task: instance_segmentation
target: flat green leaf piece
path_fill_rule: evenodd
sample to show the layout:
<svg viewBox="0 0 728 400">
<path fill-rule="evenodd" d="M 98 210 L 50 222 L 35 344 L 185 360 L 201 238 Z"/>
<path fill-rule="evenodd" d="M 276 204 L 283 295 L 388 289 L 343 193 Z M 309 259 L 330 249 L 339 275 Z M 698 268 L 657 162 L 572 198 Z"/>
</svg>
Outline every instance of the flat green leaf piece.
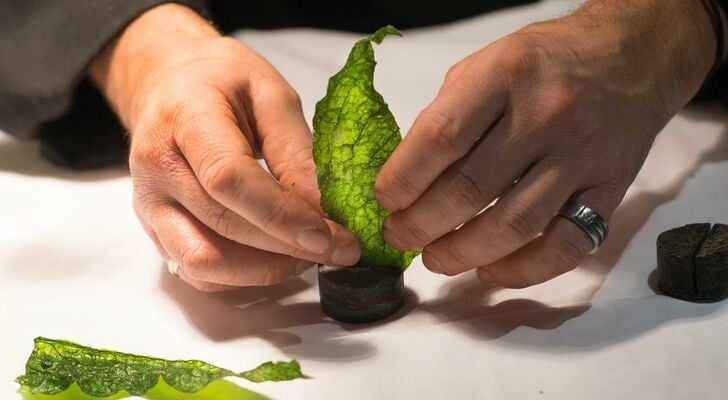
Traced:
<svg viewBox="0 0 728 400">
<path fill-rule="evenodd" d="M 255 368 L 255 369 L 243 372 L 238 375 L 250 381 L 258 383 L 266 381 L 286 381 L 304 377 L 301 371 L 300 364 L 295 360 L 287 362 L 266 362 Z"/>
<path fill-rule="evenodd" d="M 402 35 L 397 29 L 391 26 L 387 26 L 354 44 L 345 66 L 329 80 L 326 96 L 317 103 L 313 123 L 313 153 L 321 196 L 321 206 L 330 218 L 348 228 L 359 237 L 362 247 L 362 256 L 358 264 L 376 266 L 395 266 L 406 269 L 418 252 L 412 251 L 400 251 L 390 246 L 381 235 L 382 224 L 388 213 L 378 203 L 375 196 L 374 185 L 379 170 L 401 141 L 400 130 L 384 99 L 375 89 L 373 83 L 375 63 L 372 41 L 378 44 L 388 35 Z"/>
<path fill-rule="evenodd" d="M 35 339 L 35 346 L 27 362 L 25 375 L 17 378 L 18 383 L 29 388 L 32 394 L 56 394 L 66 391 L 74 382 L 85 394 L 96 397 L 105 397 L 114 395 L 121 391 L 140 397 L 157 385 L 161 378 L 173 389 L 182 393 L 194 393 L 200 391 L 213 381 L 230 376 L 239 376 L 246 378 L 245 374 L 256 370 L 261 367 L 239 374 L 198 360 L 181 360 L 173 361 L 106 350 L 95 349 L 64 340 L 57 340 L 40 337 Z M 294 379 L 302 376 L 298 367 L 299 376 L 296 377 L 288 363 L 273 363 L 273 367 L 266 368 L 267 373 L 257 372 L 255 381 Z"/>
<path fill-rule="evenodd" d="M 261 394 L 242 387 L 233 382 L 223 379 L 213 381 L 198 392 L 192 393 L 182 393 L 169 386 L 162 378 L 156 385 L 143 395 L 143 398 L 150 400 L 272 400 Z M 121 391 L 112 396 L 104 397 L 96 397 L 88 395 L 81 390 L 78 385 L 74 383 L 68 389 L 61 393 L 51 395 L 39 394 L 33 394 L 28 386 L 20 386 L 19 392 L 23 400 L 117 400 L 129 397 L 131 396 L 127 392 Z"/>
</svg>

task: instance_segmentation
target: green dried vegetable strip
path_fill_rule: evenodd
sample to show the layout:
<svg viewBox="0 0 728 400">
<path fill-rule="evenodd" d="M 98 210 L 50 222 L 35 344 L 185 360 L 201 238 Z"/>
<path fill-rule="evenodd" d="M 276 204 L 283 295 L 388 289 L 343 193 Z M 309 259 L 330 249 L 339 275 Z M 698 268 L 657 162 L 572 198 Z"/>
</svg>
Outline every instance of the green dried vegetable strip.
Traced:
<svg viewBox="0 0 728 400">
<path fill-rule="evenodd" d="M 374 88 L 373 79 L 375 66 L 374 53 L 371 41 L 380 44 L 386 35 L 402 35 L 397 29 L 391 26 L 387 26 L 354 44 L 345 66 L 329 80 L 326 96 L 317 103 L 314 117 L 313 152 L 321 195 L 321 205 L 330 218 L 348 228 L 359 237 L 362 247 L 362 256 L 358 264 L 370 265 L 395 266 L 406 269 L 418 252 L 410 251 L 402 252 L 390 246 L 381 235 L 382 223 L 388 212 L 379 205 L 375 197 L 374 184 L 379 171 L 401 140 L 400 130 L 384 99 Z"/>
<path fill-rule="evenodd" d="M 258 383 L 266 381 L 285 381 L 304 377 L 301 371 L 300 364 L 295 360 L 288 362 L 267 362 L 262 364 L 254 369 L 240 373 L 238 376 L 242 377 L 250 381 Z"/>
<path fill-rule="evenodd" d="M 34 349 L 26 365 L 26 374 L 16 379 L 20 384 L 29 387 L 32 393 L 49 394 L 62 393 L 75 382 L 85 394 L 97 397 L 111 396 L 122 390 L 132 395 L 142 396 L 158 383 L 160 376 L 171 387 L 182 393 L 196 393 L 213 381 L 228 376 L 242 376 L 258 369 L 239 374 L 198 360 L 173 361 L 106 350 L 95 349 L 67 341 L 50 339 L 40 337 L 35 339 Z M 256 373 L 256 381 L 294 379 L 302 376 L 296 361 L 289 363 L 276 363 L 264 370 L 268 375 L 263 372 Z M 295 375 L 289 364 L 295 364 L 299 375 Z"/>
<path fill-rule="evenodd" d="M 161 378 L 156 385 L 143 395 L 143 398 L 150 400 L 272 400 L 261 394 L 239 386 L 233 382 L 223 379 L 213 381 L 198 392 L 192 393 L 182 393 L 172 388 Z M 38 394 L 33 394 L 28 386 L 22 386 L 19 391 L 24 400 L 117 400 L 129 397 L 131 396 L 124 391 L 120 391 L 115 395 L 101 398 L 87 395 L 82 391 L 77 384 L 72 384 L 67 390 L 61 393 L 52 395 Z"/>
</svg>

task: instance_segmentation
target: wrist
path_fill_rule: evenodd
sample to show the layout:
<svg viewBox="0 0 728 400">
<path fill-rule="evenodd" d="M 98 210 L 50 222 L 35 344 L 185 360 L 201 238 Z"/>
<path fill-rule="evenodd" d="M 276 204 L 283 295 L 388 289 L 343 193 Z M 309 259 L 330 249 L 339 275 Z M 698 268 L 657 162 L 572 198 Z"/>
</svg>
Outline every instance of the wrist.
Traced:
<svg viewBox="0 0 728 400">
<path fill-rule="evenodd" d="M 615 80 L 616 84 L 641 86 L 652 85 L 652 89 L 657 93 L 667 112 L 674 114 L 696 94 L 708 74 L 715 59 L 716 40 L 711 21 L 700 0 L 589 0 L 579 11 L 564 19 L 571 27 L 574 40 L 583 46 L 583 53 L 588 55 L 586 62 L 592 61 L 594 68 L 601 69 Z"/>
<path fill-rule="evenodd" d="M 120 35 L 92 60 L 89 69 L 89 75 L 104 94 L 127 128 L 133 127 L 140 99 L 167 65 L 178 59 L 185 49 L 196 46 L 220 35 L 207 21 L 192 10 L 184 6 L 169 3 L 152 8 L 130 23 Z"/>
</svg>

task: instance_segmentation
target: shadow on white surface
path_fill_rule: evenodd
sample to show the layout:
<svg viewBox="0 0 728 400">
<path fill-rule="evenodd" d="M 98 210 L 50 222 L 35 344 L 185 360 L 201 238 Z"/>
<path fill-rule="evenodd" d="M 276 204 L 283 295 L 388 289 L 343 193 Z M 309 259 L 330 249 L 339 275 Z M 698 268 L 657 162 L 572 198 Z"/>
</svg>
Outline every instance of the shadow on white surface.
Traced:
<svg viewBox="0 0 728 400">
<path fill-rule="evenodd" d="M 317 303 L 303 302 L 283 305 L 282 301 L 308 289 L 310 284 L 300 279 L 293 279 L 275 286 L 242 288 L 222 293 L 202 293 L 169 274 L 161 274 L 161 287 L 177 304 L 184 313 L 190 323 L 196 327 L 202 334 L 215 341 L 225 341 L 248 336 L 259 336 L 280 348 L 301 343 L 300 338 L 293 334 L 281 331 L 281 329 L 324 322 L 324 318 Z"/>
<path fill-rule="evenodd" d="M 224 341 L 248 337 L 259 337 L 280 348 L 288 355 L 333 361 L 348 361 L 370 357 L 376 354 L 376 348 L 366 341 L 360 339 L 340 337 L 340 328 L 349 331 L 365 330 L 396 320 L 409 313 L 418 301 L 416 294 L 407 288 L 405 306 L 391 317 L 377 323 L 356 325 L 338 323 L 325 316 L 321 310 L 319 301 L 298 301 L 293 298 L 314 286 L 309 282 L 299 277 L 275 286 L 242 288 L 222 293 L 202 293 L 169 274 L 162 274 L 160 286 L 176 303 L 184 313 L 188 321 L 205 336 L 215 341 Z M 309 326 L 318 324 L 329 324 L 338 329 L 318 329 L 316 341 L 302 340 L 300 336 L 284 330 L 296 327 Z M 314 274 L 313 268 L 306 273 Z"/>
<path fill-rule="evenodd" d="M 42 158 L 40 154 L 40 143 L 36 141 L 19 140 L 8 137 L 3 137 L 5 133 L 0 132 L 0 172 L 6 172 L 29 176 L 38 176 L 62 179 L 66 180 L 91 182 L 128 176 L 129 172 L 127 166 L 118 166 L 85 171 L 76 171 L 59 167 Z"/>
<path fill-rule="evenodd" d="M 669 185 L 658 191 L 641 191 L 624 202 L 611 219 L 612 233 L 607 245 L 581 268 L 593 276 L 595 283 L 589 295 L 578 306 L 554 307 L 526 298 L 517 298 L 491 304 L 491 297 L 499 288 L 484 288 L 471 273 L 450 279 L 442 286 L 440 298 L 419 304 L 415 293 L 410 291 L 406 307 L 391 319 L 399 319 L 414 309 L 434 315 L 442 324 L 450 324 L 470 337 L 481 340 L 501 339 L 504 344 L 549 352 L 579 351 L 597 349 L 635 337 L 674 321 L 706 317 L 720 309 L 722 304 L 698 305 L 671 300 L 660 296 L 613 300 L 593 308 L 592 301 L 614 266 L 618 264 L 626 248 L 657 208 L 676 198 L 693 175 L 706 163 L 728 159 L 728 134 L 724 136 L 719 146 L 700 155 L 699 160 L 672 180 Z M 178 303 L 192 325 L 215 342 L 244 337 L 260 337 L 282 349 L 289 355 L 337 361 L 348 361 L 370 357 L 377 352 L 371 344 L 355 337 L 341 337 L 341 329 L 352 331 L 372 328 L 378 324 L 356 326 L 337 323 L 323 316 L 317 301 L 298 301 L 293 297 L 310 289 L 313 284 L 300 278 L 267 288 L 246 288 L 214 295 L 201 293 L 165 273 L 160 286 Z M 284 329 L 331 323 L 332 329 L 317 329 L 317 340 L 304 340 Z M 712 110 L 699 109 L 686 112 L 690 119 L 723 118 Z M 536 330 L 518 330 L 522 327 L 530 327 Z"/>
<path fill-rule="evenodd" d="M 505 343 L 546 351 L 562 351 L 566 348 L 581 350 L 598 348 L 635 337 L 672 321 L 705 317 L 719 310 L 723 304 L 695 304 L 659 297 L 615 300 L 597 308 L 591 308 L 591 302 L 614 266 L 618 264 L 627 246 L 646 223 L 656 209 L 676 198 L 693 175 L 706 163 L 728 160 L 728 131 L 724 131 L 718 146 L 701 155 L 697 163 L 684 171 L 667 187 L 660 191 L 640 192 L 623 203 L 611 220 L 611 236 L 606 245 L 581 268 L 591 273 L 597 281 L 592 293 L 584 300 L 584 304 L 570 307 L 553 307 L 528 299 L 511 299 L 495 304 L 489 303 L 489 297 L 499 288 L 484 288 L 473 275 L 456 278 L 444 285 L 443 294 L 440 299 L 420 304 L 418 308 L 436 315 L 442 323 L 452 323 L 470 337 L 482 340 L 492 340 L 504 337 Z M 696 107 L 682 112 L 689 119 L 726 121 L 726 113 L 724 108 Z M 543 331 L 559 328 L 558 332 L 547 333 L 535 331 L 524 331 L 520 334 L 505 336 L 521 327 L 528 327 Z M 580 321 L 568 322 L 578 317 Z M 652 287 L 650 282 L 644 284 Z"/>
</svg>

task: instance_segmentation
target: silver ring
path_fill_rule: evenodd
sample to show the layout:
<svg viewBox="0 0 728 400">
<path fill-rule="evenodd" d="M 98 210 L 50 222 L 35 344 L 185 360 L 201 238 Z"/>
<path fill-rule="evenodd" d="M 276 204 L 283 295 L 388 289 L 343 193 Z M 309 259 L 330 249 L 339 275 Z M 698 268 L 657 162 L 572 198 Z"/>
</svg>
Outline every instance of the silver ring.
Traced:
<svg viewBox="0 0 728 400">
<path fill-rule="evenodd" d="M 603 244 L 606 239 L 609 232 L 609 228 L 607 223 L 597 212 L 583 204 L 573 203 L 568 203 L 559 211 L 558 215 L 562 216 L 573 222 L 583 230 L 591 239 L 593 243 L 593 247 L 589 254 L 595 254 Z"/>
</svg>

